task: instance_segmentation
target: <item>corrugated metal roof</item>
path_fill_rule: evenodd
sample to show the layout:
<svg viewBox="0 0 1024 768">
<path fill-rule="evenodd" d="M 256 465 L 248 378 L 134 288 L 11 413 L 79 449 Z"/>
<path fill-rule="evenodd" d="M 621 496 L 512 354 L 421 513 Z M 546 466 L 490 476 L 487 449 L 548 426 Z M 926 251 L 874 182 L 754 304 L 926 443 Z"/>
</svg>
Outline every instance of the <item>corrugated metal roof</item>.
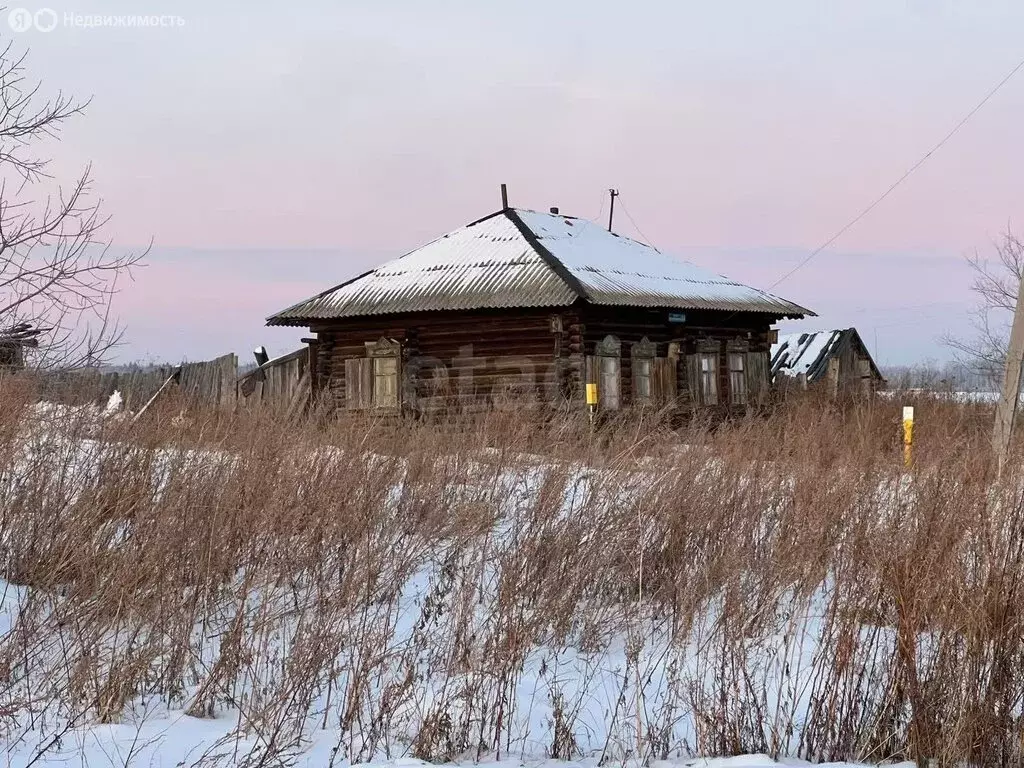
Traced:
<svg viewBox="0 0 1024 768">
<path fill-rule="evenodd" d="M 580 299 L 597 304 L 758 312 L 797 317 L 812 313 L 802 307 L 685 262 L 675 260 L 642 243 L 612 233 L 591 222 L 566 216 L 511 209 L 499 212 L 453 232 L 365 274 L 271 316 L 268 325 L 305 325 L 305 321 L 403 312 L 521 307 L 566 306 Z"/>
<path fill-rule="evenodd" d="M 591 302 L 601 304 L 687 309 L 709 309 L 763 312 L 781 315 L 805 315 L 813 313 L 788 301 L 730 279 L 688 262 L 682 261 L 662 253 L 650 246 L 611 232 L 589 220 L 520 210 L 519 216 L 541 243 L 581 284 Z"/>
</svg>

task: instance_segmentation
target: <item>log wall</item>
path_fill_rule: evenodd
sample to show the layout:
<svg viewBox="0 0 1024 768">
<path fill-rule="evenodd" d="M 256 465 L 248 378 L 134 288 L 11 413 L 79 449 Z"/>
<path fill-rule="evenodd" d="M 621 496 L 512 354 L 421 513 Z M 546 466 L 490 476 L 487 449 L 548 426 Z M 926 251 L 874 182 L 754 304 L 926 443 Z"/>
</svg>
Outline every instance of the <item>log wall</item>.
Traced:
<svg viewBox="0 0 1024 768">
<path fill-rule="evenodd" d="M 346 359 L 366 356 L 367 346 L 385 337 L 401 344 L 402 402 L 405 409 L 421 412 L 487 407 L 510 401 L 519 407 L 566 402 L 582 405 L 585 401 L 586 359 L 606 335 L 614 335 L 621 343 L 621 397 L 624 407 L 633 403 L 631 346 L 645 338 L 656 345 L 656 357 L 667 358 L 671 344 L 676 355 L 677 408 L 692 409 L 687 355 L 714 349 L 719 355 L 719 390 L 722 402 L 728 403 L 728 350 L 769 353 L 771 316 L 743 313 L 687 312 L 685 322 L 671 322 L 668 311 L 582 305 L 567 308 L 473 312 L 415 313 L 334 321 L 312 326 L 317 338 L 311 346 L 317 394 L 340 409 L 346 407 Z"/>
<path fill-rule="evenodd" d="M 340 408 L 346 402 L 345 359 L 366 356 L 366 346 L 383 338 L 398 341 L 402 351 L 402 401 L 409 410 L 434 411 L 448 408 L 486 407 L 509 397 L 524 404 L 557 399 L 561 390 L 561 367 L 556 363 L 564 345 L 553 311 L 533 310 L 516 313 L 425 313 L 385 318 L 364 318 L 312 328 L 317 334 L 316 368 L 323 395 Z"/>
<path fill-rule="evenodd" d="M 701 352 L 713 352 L 718 355 L 718 391 L 720 395 L 720 410 L 728 410 L 729 378 L 727 355 L 729 351 L 770 354 L 770 333 L 773 317 L 746 313 L 730 313 L 703 311 L 685 312 L 685 323 L 670 322 L 668 311 L 633 308 L 603 307 L 588 305 L 577 314 L 577 325 L 584 355 L 593 355 L 598 344 L 608 335 L 615 336 L 622 343 L 621 364 L 621 382 L 623 402 L 627 404 L 633 401 L 631 347 L 645 338 L 656 345 L 656 357 L 668 357 L 670 344 L 676 345 L 677 359 L 676 382 L 677 386 L 676 405 L 680 410 L 692 410 L 695 404 L 692 397 L 694 386 L 687 361 L 689 356 Z"/>
</svg>

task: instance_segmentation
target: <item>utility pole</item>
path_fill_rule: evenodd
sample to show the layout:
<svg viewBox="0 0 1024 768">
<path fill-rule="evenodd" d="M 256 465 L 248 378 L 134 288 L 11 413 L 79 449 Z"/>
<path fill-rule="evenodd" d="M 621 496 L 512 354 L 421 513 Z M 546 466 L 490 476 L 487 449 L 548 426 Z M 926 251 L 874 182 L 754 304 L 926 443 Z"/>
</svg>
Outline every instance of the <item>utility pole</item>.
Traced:
<svg viewBox="0 0 1024 768">
<path fill-rule="evenodd" d="M 993 449 L 996 455 L 998 476 L 1001 477 L 1004 464 L 1007 457 L 1019 396 L 1022 362 L 1024 362 L 1024 302 L 1020 301 L 1024 293 L 1024 277 L 1022 277 L 1018 292 L 1005 369 L 1001 398 L 997 408 L 993 436 Z"/>
<path fill-rule="evenodd" d="M 615 198 L 620 194 L 616 189 L 612 188 L 613 189 L 609 189 L 610 197 L 611 198 L 610 205 L 608 225 L 608 231 L 611 233 L 612 229 L 614 210 Z"/>
</svg>

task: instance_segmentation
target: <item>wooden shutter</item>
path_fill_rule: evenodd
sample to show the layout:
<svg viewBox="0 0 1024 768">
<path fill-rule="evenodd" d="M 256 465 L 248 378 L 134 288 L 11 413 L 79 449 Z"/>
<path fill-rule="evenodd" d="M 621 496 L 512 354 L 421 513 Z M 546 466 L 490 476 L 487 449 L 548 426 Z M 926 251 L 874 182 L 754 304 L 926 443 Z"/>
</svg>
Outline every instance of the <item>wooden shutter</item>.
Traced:
<svg viewBox="0 0 1024 768">
<path fill-rule="evenodd" d="M 356 410 L 360 408 L 360 389 L 359 385 L 360 375 L 360 359 L 356 358 L 345 359 L 345 376 L 346 410 Z"/>
<path fill-rule="evenodd" d="M 752 352 L 747 355 L 746 365 L 747 387 L 748 400 L 750 404 L 757 406 L 763 404 L 767 394 L 769 382 L 769 357 L 767 352 Z"/>
<path fill-rule="evenodd" d="M 346 406 L 348 410 L 359 410 L 372 407 L 373 398 L 373 358 L 350 358 L 345 361 L 346 391 Z"/>
<path fill-rule="evenodd" d="M 656 379 L 655 361 L 658 346 L 645 337 L 631 345 L 631 396 L 633 402 L 639 404 L 650 403 L 655 404 L 659 403 L 658 386 Z"/>
<path fill-rule="evenodd" d="M 632 399 L 634 403 L 656 402 L 657 398 L 654 376 L 654 358 L 634 356 L 631 363 L 631 376 L 632 382 L 631 389 Z M 644 378 L 646 378 L 646 392 L 641 391 L 644 387 Z"/>
<path fill-rule="evenodd" d="M 747 373 L 748 361 L 746 352 L 728 352 L 726 357 L 728 370 L 728 382 L 729 386 L 728 401 L 732 406 L 745 406 L 752 402 Z"/>
<path fill-rule="evenodd" d="M 652 399 L 655 404 L 662 405 L 670 403 L 677 397 L 677 373 L 676 360 L 672 358 L 654 358 L 652 362 L 651 383 L 651 391 Z"/>
<path fill-rule="evenodd" d="M 602 356 L 597 358 L 600 378 L 598 389 L 598 395 L 600 407 L 612 410 L 618 409 L 621 404 L 621 361 L 619 357 Z"/>
<path fill-rule="evenodd" d="M 698 354 L 691 354 L 687 356 L 687 365 L 688 383 L 692 404 L 696 407 L 703 404 L 701 381 L 700 359 Z"/>
</svg>

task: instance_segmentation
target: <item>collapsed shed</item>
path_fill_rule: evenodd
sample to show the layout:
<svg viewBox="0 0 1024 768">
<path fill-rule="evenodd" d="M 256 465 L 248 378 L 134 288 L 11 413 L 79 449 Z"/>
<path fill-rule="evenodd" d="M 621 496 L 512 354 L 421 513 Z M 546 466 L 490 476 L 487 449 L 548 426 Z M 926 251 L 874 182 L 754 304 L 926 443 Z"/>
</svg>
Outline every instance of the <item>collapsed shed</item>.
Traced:
<svg viewBox="0 0 1024 768">
<path fill-rule="evenodd" d="M 803 387 L 820 383 L 830 386 L 833 392 L 866 394 L 885 387 L 885 380 L 856 328 L 783 334 L 772 347 L 771 372 L 774 381 L 780 386 L 793 385 Z"/>
</svg>

